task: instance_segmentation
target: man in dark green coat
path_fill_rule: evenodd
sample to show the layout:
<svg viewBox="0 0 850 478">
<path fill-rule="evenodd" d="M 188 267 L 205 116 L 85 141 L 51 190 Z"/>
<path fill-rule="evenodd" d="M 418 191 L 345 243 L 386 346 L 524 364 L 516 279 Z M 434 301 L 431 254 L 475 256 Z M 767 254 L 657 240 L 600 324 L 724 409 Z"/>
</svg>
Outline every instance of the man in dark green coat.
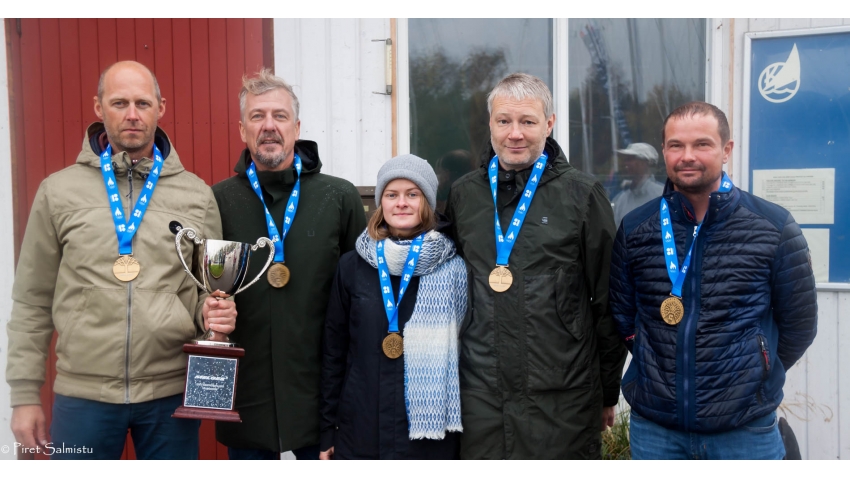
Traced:
<svg viewBox="0 0 850 478">
<path fill-rule="evenodd" d="M 555 121 L 550 90 L 538 77 L 514 73 L 503 79 L 488 96 L 492 150 L 479 169 L 462 177 L 452 186 L 447 209 L 457 247 L 469 266 L 469 311 L 461 330 L 460 380 L 463 428 L 461 458 L 567 459 L 601 458 L 601 431 L 613 424 L 626 350 L 621 344 L 608 307 L 608 273 L 615 230 L 610 202 L 598 180 L 571 167 L 559 145 L 549 137 Z M 494 210 L 498 212 L 500 235 L 496 234 Z M 502 252 L 497 260 L 497 241 Z"/>
<path fill-rule="evenodd" d="M 320 173 L 321 165 L 316 142 L 300 140 L 299 103 L 290 86 L 263 68 L 256 77 L 244 79 L 240 99 L 240 133 L 247 146 L 234 169 L 237 175 L 214 185 L 213 190 L 221 213 L 224 239 L 254 244 L 260 236 L 272 238 L 276 249 L 275 262 L 259 281 L 235 298 L 238 315 L 236 327 L 230 338 L 246 350 L 239 366 L 235 402 L 243 423 L 216 422 L 216 438 L 227 446 L 230 459 L 278 459 L 282 451 L 292 450 L 298 459 L 318 459 L 321 340 L 328 296 L 339 257 L 354 247 L 355 240 L 365 227 L 364 209 L 356 188 L 348 181 Z M 267 259 L 263 253 L 257 253 L 249 268 L 248 279 L 255 277 Z"/>
</svg>

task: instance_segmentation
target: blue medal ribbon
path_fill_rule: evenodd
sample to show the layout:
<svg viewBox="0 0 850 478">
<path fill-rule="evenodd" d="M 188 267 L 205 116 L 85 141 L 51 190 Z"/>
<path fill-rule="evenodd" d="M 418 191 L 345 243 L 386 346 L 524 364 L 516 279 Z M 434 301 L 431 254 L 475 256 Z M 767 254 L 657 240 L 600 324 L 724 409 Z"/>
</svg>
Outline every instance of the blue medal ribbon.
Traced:
<svg viewBox="0 0 850 478">
<path fill-rule="evenodd" d="M 660 214 L 661 232 L 668 275 L 673 285 L 671 294 L 681 299 L 682 295 L 682 289 L 686 275 L 687 274 L 696 240 L 703 224 L 702 222 L 698 225 L 693 234 L 694 238 L 690 248 L 683 262 L 681 269 L 678 266 L 678 259 L 673 229 L 667 201 L 663 196 L 660 201 Z M 721 181 L 721 185 L 717 192 L 724 193 L 731 191 L 733 184 L 724 171 Z"/>
<path fill-rule="evenodd" d="M 376 253 L 378 265 L 378 271 L 385 310 L 389 324 L 388 332 L 393 333 L 398 333 L 398 305 L 401 301 L 412 277 L 421 252 L 421 249 L 425 234 L 425 232 L 417 237 L 412 241 L 401 277 L 400 288 L 397 301 L 394 299 L 392 285 L 390 281 L 390 274 L 386 262 L 384 252 L 384 243 L 386 239 L 378 242 L 376 246 Z"/>
<path fill-rule="evenodd" d="M 142 221 L 160 176 L 164 160 L 158 147 L 154 144 L 154 160 L 153 167 L 146 181 L 141 193 L 129 218 L 124 217 L 123 208 L 115 175 L 112 164 L 112 149 L 110 144 L 100 156 L 101 170 L 110 205 L 111 215 L 113 219 L 118 240 L 120 255 L 132 255 L 132 240 Z"/>
<path fill-rule="evenodd" d="M 529 208 L 544 171 L 544 167 L 548 159 L 548 155 L 544 152 L 535 163 L 530 178 L 522 195 L 518 206 L 514 213 L 506 235 L 503 235 L 502 228 L 500 224 L 497 200 L 498 168 L 498 156 L 494 156 L 490 161 L 489 170 L 490 185 L 494 203 L 496 248 L 497 252 L 496 266 L 508 266 L 508 260 Z"/>
<path fill-rule="evenodd" d="M 274 244 L 274 263 L 284 263 L 284 246 L 283 242 L 289 231 L 297 211 L 300 194 L 300 176 L 302 168 L 302 163 L 299 154 L 294 154 L 294 164 L 297 176 L 297 180 L 288 200 L 283 221 L 283 236 L 280 235 L 273 218 L 265 204 L 262 192 L 257 175 L 255 166 L 253 162 L 250 165 L 247 170 L 248 179 L 251 186 L 263 205 L 266 218 L 266 223 L 269 236 Z"/>
</svg>

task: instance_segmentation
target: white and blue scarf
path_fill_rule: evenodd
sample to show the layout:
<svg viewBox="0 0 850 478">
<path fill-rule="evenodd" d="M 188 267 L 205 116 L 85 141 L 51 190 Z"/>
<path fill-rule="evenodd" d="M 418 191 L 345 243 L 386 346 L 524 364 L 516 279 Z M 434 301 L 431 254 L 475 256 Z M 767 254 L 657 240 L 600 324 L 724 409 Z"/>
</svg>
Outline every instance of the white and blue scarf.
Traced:
<svg viewBox="0 0 850 478">
<path fill-rule="evenodd" d="M 421 276 L 412 317 L 403 328 L 405 400 L 408 418 L 410 439 L 443 439 L 446 432 L 462 432 L 458 372 L 458 333 L 466 312 L 467 302 L 467 275 L 463 260 L 455 254 L 455 247 L 451 240 L 438 231 L 430 231 L 425 236 L 420 257 L 414 271 L 414 276 Z M 385 256 L 390 274 L 396 276 L 401 275 L 412 240 L 387 240 L 384 246 Z M 376 242 L 364 231 L 357 240 L 356 249 L 361 257 L 377 269 Z"/>
</svg>

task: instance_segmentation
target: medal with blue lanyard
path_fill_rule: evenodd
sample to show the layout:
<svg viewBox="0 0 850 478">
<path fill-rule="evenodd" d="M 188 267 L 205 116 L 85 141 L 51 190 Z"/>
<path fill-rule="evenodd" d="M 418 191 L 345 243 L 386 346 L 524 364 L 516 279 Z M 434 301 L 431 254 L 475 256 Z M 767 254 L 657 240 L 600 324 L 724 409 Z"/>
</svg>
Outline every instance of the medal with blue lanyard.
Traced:
<svg viewBox="0 0 850 478">
<path fill-rule="evenodd" d="M 283 235 L 280 234 L 270 213 L 265 204 L 262 192 L 253 161 L 248 168 L 247 173 L 250 185 L 264 206 L 265 219 L 269 236 L 274 244 L 274 262 L 267 272 L 267 279 L 271 286 L 277 288 L 283 288 L 290 280 L 290 271 L 285 265 L 284 245 L 283 241 L 288 234 L 297 211 L 300 194 L 300 176 L 302 165 L 300 155 L 294 154 L 294 165 L 297 175 L 297 179 L 287 203 L 283 223 Z"/>
<path fill-rule="evenodd" d="M 668 325 L 675 325 L 681 322 L 684 315 L 684 307 L 682 301 L 682 288 L 689 268 L 694 247 L 700 230 L 703 225 L 702 221 L 695 229 L 693 235 L 693 241 L 680 269 L 678 265 L 678 259 L 673 229 L 667 201 L 663 196 L 660 201 L 660 215 L 661 231 L 667 272 L 672 284 L 671 296 L 663 301 L 660 309 L 662 318 Z M 730 191 L 733 184 L 724 171 L 718 192 L 725 193 Z"/>
<path fill-rule="evenodd" d="M 150 202 L 161 172 L 163 164 L 163 158 L 159 149 L 154 145 L 154 158 L 153 167 L 147 179 L 130 217 L 125 219 L 118 187 L 112 164 L 112 149 L 110 144 L 100 156 L 101 171 L 109 200 L 111 213 L 114 223 L 119 245 L 119 258 L 114 262 L 113 271 L 116 278 L 123 282 L 133 281 L 140 273 L 141 265 L 133 256 L 133 238 L 139 227 Z"/>
<path fill-rule="evenodd" d="M 411 280 L 420 255 L 425 233 L 423 233 L 412 241 L 402 273 L 399 292 L 397 301 L 394 299 L 389 270 L 385 260 L 384 245 L 386 239 L 377 243 L 376 248 L 377 266 L 381 287 L 383 302 L 389 324 L 387 337 L 382 341 L 382 350 L 388 358 L 395 359 L 401 356 L 403 352 L 403 341 L 398 328 L 398 308 Z"/>
<path fill-rule="evenodd" d="M 490 185 L 494 203 L 496 248 L 497 252 L 496 266 L 490 274 L 488 280 L 492 289 L 497 292 L 503 292 L 509 289 L 514 279 L 508 267 L 508 260 L 529 208 L 544 171 L 544 167 L 548 159 L 548 155 L 544 152 L 535 163 L 528 182 L 513 216 L 506 235 L 504 235 L 500 224 L 497 200 L 498 170 L 498 157 L 494 156 L 490 161 L 489 172 Z"/>
</svg>

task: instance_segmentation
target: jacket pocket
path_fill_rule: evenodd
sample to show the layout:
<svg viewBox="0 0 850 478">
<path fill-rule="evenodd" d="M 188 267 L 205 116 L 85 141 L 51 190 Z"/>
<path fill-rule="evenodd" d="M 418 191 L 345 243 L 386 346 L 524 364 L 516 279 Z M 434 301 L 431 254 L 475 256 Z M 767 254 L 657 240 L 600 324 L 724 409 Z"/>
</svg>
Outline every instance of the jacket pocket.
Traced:
<svg viewBox="0 0 850 478">
<path fill-rule="evenodd" d="M 565 272 L 563 268 L 558 268 L 555 275 L 555 293 L 557 313 L 563 325 L 570 334 L 577 340 L 582 340 L 585 334 L 584 325 L 585 319 L 581 302 L 580 295 L 583 289 L 577 284 L 578 280 L 576 271 Z"/>
<path fill-rule="evenodd" d="M 583 339 L 584 335 L 581 330 L 580 311 L 576 310 L 568 312 L 575 300 L 566 297 L 567 293 L 578 294 L 577 290 L 570 289 L 563 271 L 559 269 L 552 274 L 532 276 L 524 276 L 524 309 L 526 332 L 526 347 L 528 382 L 528 392 L 540 392 L 586 388 L 590 386 L 590 353 L 596 346 Z M 568 288 L 562 292 L 557 290 Z"/>
<path fill-rule="evenodd" d="M 760 361 L 762 366 L 762 372 L 757 397 L 759 404 L 763 404 L 766 399 L 764 388 L 765 382 L 769 375 L 771 363 L 770 362 L 770 354 L 766 338 L 762 335 L 758 335 L 756 338 L 759 346 Z"/>
<path fill-rule="evenodd" d="M 131 347 L 130 360 L 132 377 L 143 377 L 177 373 L 186 368 L 186 357 L 181 347 L 196 337 L 194 311 L 190 312 L 177 295 L 166 291 L 154 291 L 136 288 L 133 291 L 133 313 L 131 319 Z"/>
<path fill-rule="evenodd" d="M 57 320 L 58 339 L 56 348 L 57 356 L 57 368 L 68 373 L 104 377 L 123 377 L 125 342 L 127 330 L 127 288 L 108 289 L 91 288 L 84 290 L 80 302 L 70 315 L 66 316 L 60 312 L 54 312 L 54 316 Z"/>
</svg>

